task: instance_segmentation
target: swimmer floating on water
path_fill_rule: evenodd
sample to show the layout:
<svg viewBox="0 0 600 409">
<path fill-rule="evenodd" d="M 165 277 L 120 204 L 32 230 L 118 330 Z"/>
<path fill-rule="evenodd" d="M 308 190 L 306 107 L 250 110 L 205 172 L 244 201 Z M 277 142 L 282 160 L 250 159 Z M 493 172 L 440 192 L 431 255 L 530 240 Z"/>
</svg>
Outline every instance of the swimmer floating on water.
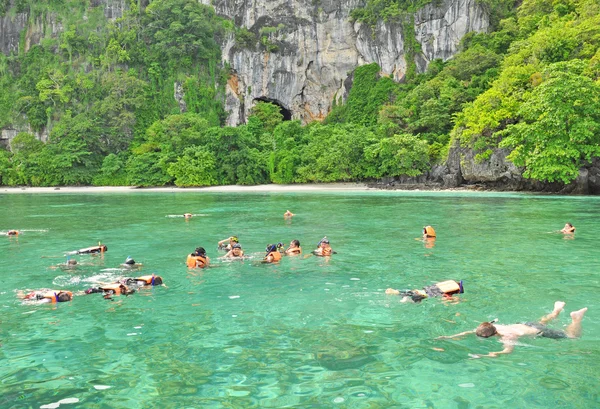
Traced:
<svg viewBox="0 0 600 409">
<path fill-rule="evenodd" d="M 286 210 L 286 212 L 284 214 L 284 218 L 291 218 L 296 215 L 294 214 L 288 210 Z"/>
<path fill-rule="evenodd" d="M 336 252 L 332 250 L 328 237 L 324 237 L 318 244 L 317 249 L 315 249 L 312 253 L 317 256 L 324 256 L 322 257 L 331 256 L 332 254 L 336 254 Z"/>
<path fill-rule="evenodd" d="M 127 269 L 135 269 L 140 268 L 144 265 L 141 263 L 136 263 L 134 259 L 130 256 L 129 255 L 121 266 Z"/>
<path fill-rule="evenodd" d="M 234 242 L 231 249 L 228 253 L 221 257 L 221 258 L 242 259 L 244 258 L 244 253 L 240 244 L 236 242 Z"/>
<path fill-rule="evenodd" d="M 570 223 L 566 223 L 564 227 L 560 231 L 561 233 L 566 234 L 574 234 L 575 232 L 575 227 Z"/>
<path fill-rule="evenodd" d="M 9 236 L 17 236 L 19 235 L 19 231 L 17 230 L 10 230 L 6 232 L 6 235 Z"/>
<path fill-rule="evenodd" d="M 481 323 L 475 330 L 467 331 L 450 336 L 441 336 L 436 339 L 451 339 L 456 338 L 474 333 L 478 336 L 484 338 L 495 336 L 500 336 L 500 341 L 504 347 L 503 351 L 493 352 L 486 355 L 471 355 L 475 358 L 484 357 L 496 357 L 501 354 L 508 354 L 512 352 L 518 339 L 525 336 L 530 337 L 538 336 L 555 339 L 566 338 L 576 338 L 580 337 L 582 332 L 581 323 L 587 308 L 584 308 L 577 311 L 571 312 L 571 322 L 564 331 L 560 330 L 549 329 L 546 324 L 558 317 L 564 308 L 565 302 L 559 301 L 555 301 L 553 312 L 541 318 L 538 322 L 528 322 L 523 324 L 501 325 L 494 325 L 495 321 Z"/>
<path fill-rule="evenodd" d="M 69 291 L 59 290 L 44 289 L 40 290 L 32 291 L 26 294 L 22 292 L 17 292 L 17 297 L 21 299 L 27 303 L 54 303 L 71 301 L 73 297 L 73 293 Z"/>
<path fill-rule="evenodd" d="M 101 254 L 107 251 L 107 246 L 102 244 L 98 244 L 97 246 L 93 246 L 86 248 L 70 252 L 67 254 Z"/>
<path fill-rule="evenodd" d="M 232 249 L 232 245 L 235 243 L 239 243 L 237 236 L 232 236 L 228 238 L 218 242 L 218 249 L 221 250 L 225 250 L 229 251 Z"/>
<path fill-rule="evenodd" d="M 289 247 L 285 250 L 285 254 L 288 255 L 298 255 L 302 253 L 302 252 L 299 240 L 292 240 Z"/>
<path fill-rule="evenodd" d="M 204 268 L 209 265 L 210 259 L 207 257 L 205 249 L 202 247 L 197 247 L 194 252 L 188 255 L 186 263 L 189 268 Z"/>
<path fill-rule="evenodd" d="M 455 294 L 462 294 L 464 290 L 462 281 L 458 282 L 453 280 L 448 280 L 446 281 L 437 283 L 431 286 L 425 287 L 421 290 L 416 289 L 414 290 L 402 290 L 402 291 L 390 288 L 386 289 L 385 293 L 389 295 L 399 295 L 403 297 L 401 302 L 409 302 L 420 303 L 424 298 L 439 297 L 446 299 L 456 300 L 452 296 Z"/>
<path fill-rule="evenodd" d="M 280 252 L 278 250 L 278 246 L 274 244 L 268 244 L 266 248 L 266 254 L 263 260 L 264 263 L 273 263 L 278 262 L 281 260 L 282 256 Z"/>
<path fill-rule="evenodd" d="M 125 295 L 127 296 L 134 293 L 135 290 L 122 283 L 119 282 L 115 283 L 104 284 L 98 287 L 88 288 L 90 289 L 85 290 L 85 294 L 103 293 L 105 299 L 110 299 L 112 296 Z"/>
</svg>

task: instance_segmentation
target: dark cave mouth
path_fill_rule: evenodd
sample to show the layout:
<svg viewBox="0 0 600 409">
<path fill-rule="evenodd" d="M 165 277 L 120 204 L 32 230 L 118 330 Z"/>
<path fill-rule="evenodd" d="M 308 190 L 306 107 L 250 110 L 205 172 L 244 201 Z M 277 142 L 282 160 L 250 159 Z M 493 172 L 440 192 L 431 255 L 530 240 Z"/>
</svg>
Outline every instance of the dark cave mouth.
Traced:
<svg viewBox="0 0 600 409">
<path fill-rule="evenodd" d="M 259 97 L 254 99 L 254 102 L 258 102 L 257 101 L 270 103 L 279 107 L 281 113 L 284 121 L 288 121 L 292 119 L 292 112 L 288 109 L 286 108 L 278 101 L 277 100 L 265 97 Z"/>
</svg>

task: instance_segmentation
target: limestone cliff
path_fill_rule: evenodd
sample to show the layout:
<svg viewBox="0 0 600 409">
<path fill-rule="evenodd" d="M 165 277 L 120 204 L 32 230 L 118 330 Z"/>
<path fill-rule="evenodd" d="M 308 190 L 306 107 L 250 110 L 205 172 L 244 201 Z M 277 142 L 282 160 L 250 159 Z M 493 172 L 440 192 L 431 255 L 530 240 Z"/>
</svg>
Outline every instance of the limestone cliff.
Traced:
<svg viewBox="0 0 600 409">
<path fill-rule="evenodd" d="M 352 73 L 357 66 L 375 62 L 381 66 L 382 74 L 391 76 L 399 82 L 403 79 L 410 64 L 414 63 L 419 71 L 424 71 L 431 60 L 439 58 L 447 61 L 457 52 L 458 43 L 465 33 L 487 31 L 489 21 L 485 10 L 473 0 L 442 0 L 425 7 L 403 22 L 391 23 L 380 22 L 375 28 L 351 21 L 349 12 L 365 3 L 360 0 L 303 0 L 292 2 L 284 0 L 201 0 L 206 4 L 212 4 L 219 14 L 232 19 L 239 26 L 246 28 L 258 38 L 258 46 L 237 44 L 233 34 L 223 46 L 223 60 L 230 65 L 233 74 L 227 89 L 226 109 L 229 114 L 228 125 L 236 125 L 244 122 L 255 99 L 275 102 L 290 113 L 291 117 L 306 122 L 323 119 L 329 112 L 333 101 L 343 101 L 352 83 Z M 407 61 L 406 43 L 416 40 L 422 50 L 416 50 L 414 61 Z"/>
</svg>

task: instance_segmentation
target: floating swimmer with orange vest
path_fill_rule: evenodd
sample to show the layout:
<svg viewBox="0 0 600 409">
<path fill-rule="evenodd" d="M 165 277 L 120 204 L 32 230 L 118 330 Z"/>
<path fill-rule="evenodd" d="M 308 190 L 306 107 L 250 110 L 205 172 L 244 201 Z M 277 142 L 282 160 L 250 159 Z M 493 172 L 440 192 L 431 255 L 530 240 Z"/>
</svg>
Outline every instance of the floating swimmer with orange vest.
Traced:
<svg viewBox="0 0 600 409">
<path fill-rule="evenodd" d="M 13 236 L 15 237 L 19 235 L 21 233 L 17 230 L 8 230 L 6 233 L 7 236 Z"/>
<path fill-rule="evenodd" d="M 411 290 L 400 290 L 389 288 L 384 292 L 389 295 L 399 295 L 403 297 L 401 302 L 411 302 L 418 303 L 427 298 L 442 297 L 445 299 L 453 299 L 452 295 L 464 293 L 463 281 L 447 280 L 424 288 L 420 290 L 419 289 Z"/>
<path fill-rule="evenodd" d="M 22 292 L 17 292 L 17 297 L 23 300 L 24 303 L 55 303 L 72 301 L 73 297 L 73 293 L 69 291 L 61 290 L 44 289 L 42 290 L 38 290 L 32 291 L 26 294 Z"/>
<path fill-rule="evenodd" d="M 194 252 L 188 255 L 186 263 L 189 268 L 204 268 L 209 265 L 210 259 L 207 257 L 205 249 L 202 247 L 197 247 Z"/>
<path fill-rule="evenodd" d="M 285 250 L 285 254 L 290 256 L 293 255 L 298 255 L 302 254 L 302 251 L 299 240 L 293 239 L 290 243 L 289 247 Z"/>
<path fill-rule="evenodd" d="M 127 278 L 121 281 L 125 284 L 133 286 L 141 287 L 148 286 L 164 286 L 163 280 L 161 276 L 153 275 L 146 275 L 138 277 L 132 278 Z"/>
<path fill-rule="evenodd" d="M 71 255 L 76 254 L 102 254 L 108 250 L 106 245 L 102 244 L 99 243 L 97 246 L 93 246 L 69 252 L 67 254 Z"/>
<path fill-rule="evenodd" d="M 266 255 L 262 261 L 264 263 L 275 263 L 280 261 L 282 257 L 281 253 L 280 253 L 277 245 L 275 244 L 268 244 L 266 248 Z"/>
<path fill-rule="evenodd" d="M 329 238 L 325 237 L 317 244 L 317 249 L 313 250 L 312 254 L 316 255 L 317 256 L 327 257 L 337 253 L 331 248 Z"/>
<path fill-rule="evenodd" d="M 105 299 L 110 299 L 112 296 L 125 295 L 127 296 L 134 293 L 135 289 L 129 287 L 122 283 L 118 282 L 114 283 L 103 284 L 98 287 L 93 287 L 85 290 L 85 294 L 103 293 Z"/>
</svg>

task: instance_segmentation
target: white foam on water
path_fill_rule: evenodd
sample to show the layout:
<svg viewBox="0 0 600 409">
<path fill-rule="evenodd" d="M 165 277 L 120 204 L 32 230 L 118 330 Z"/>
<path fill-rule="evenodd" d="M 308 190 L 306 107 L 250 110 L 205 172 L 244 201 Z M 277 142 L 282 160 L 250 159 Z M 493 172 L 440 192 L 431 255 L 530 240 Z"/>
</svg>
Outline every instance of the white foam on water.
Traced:
<svg viewBox="0 0 600 409">
<path fill-rule="evenodd" d="M 358 278 L 350 278 L 350 280 L 355 281 L 360 281 L 360 279 Z"/>
<path fill-rule="evenodd" d="M 140 329 L 143 327 L 141 326 L 135 326 L 134 329 Z"/>
<path fill-rule="evenodd" d="M 62 404 L 68 404 L 80 402 L 78 398 L 64 398 L 66 399 L 62 399 L 57 403 Z"/>
<path fill-rule="evenodd" d="M 228 297 L 231 299 L 236 299 L 241 297 L 238 295 L 233 295 Z"/>
<path fill-rule="evenodd" d="M 105 385 L 94 385 L 94 388 L 97 390 L 103 390 L 111 388 L 111 386 Z"/>
<path fill-rule="evenodd" d="M 133 336 L 138 335 L 138 333 L 128 333 L 127 336 Z"/>
<path fill-rule="evenodd" d="M 342 403 L 346 400 L 342 397 L 338 397 L 334 399 L 333 402 L 336 403 Z"/>
<path fill-rule="evenodd" d="M 464 388 L 471 388 L 475 387 L 475 384 L 473 383 L 462 383 L 464 384 L 460 384 L 457 386 Z"/>
<path fill-rule="evenodd" d="M 60 405 L 60 403 L 53 403 L 49 404 L 40 406 L 40 409 L 54 409 L 59 407 Z"/>
</svg>

